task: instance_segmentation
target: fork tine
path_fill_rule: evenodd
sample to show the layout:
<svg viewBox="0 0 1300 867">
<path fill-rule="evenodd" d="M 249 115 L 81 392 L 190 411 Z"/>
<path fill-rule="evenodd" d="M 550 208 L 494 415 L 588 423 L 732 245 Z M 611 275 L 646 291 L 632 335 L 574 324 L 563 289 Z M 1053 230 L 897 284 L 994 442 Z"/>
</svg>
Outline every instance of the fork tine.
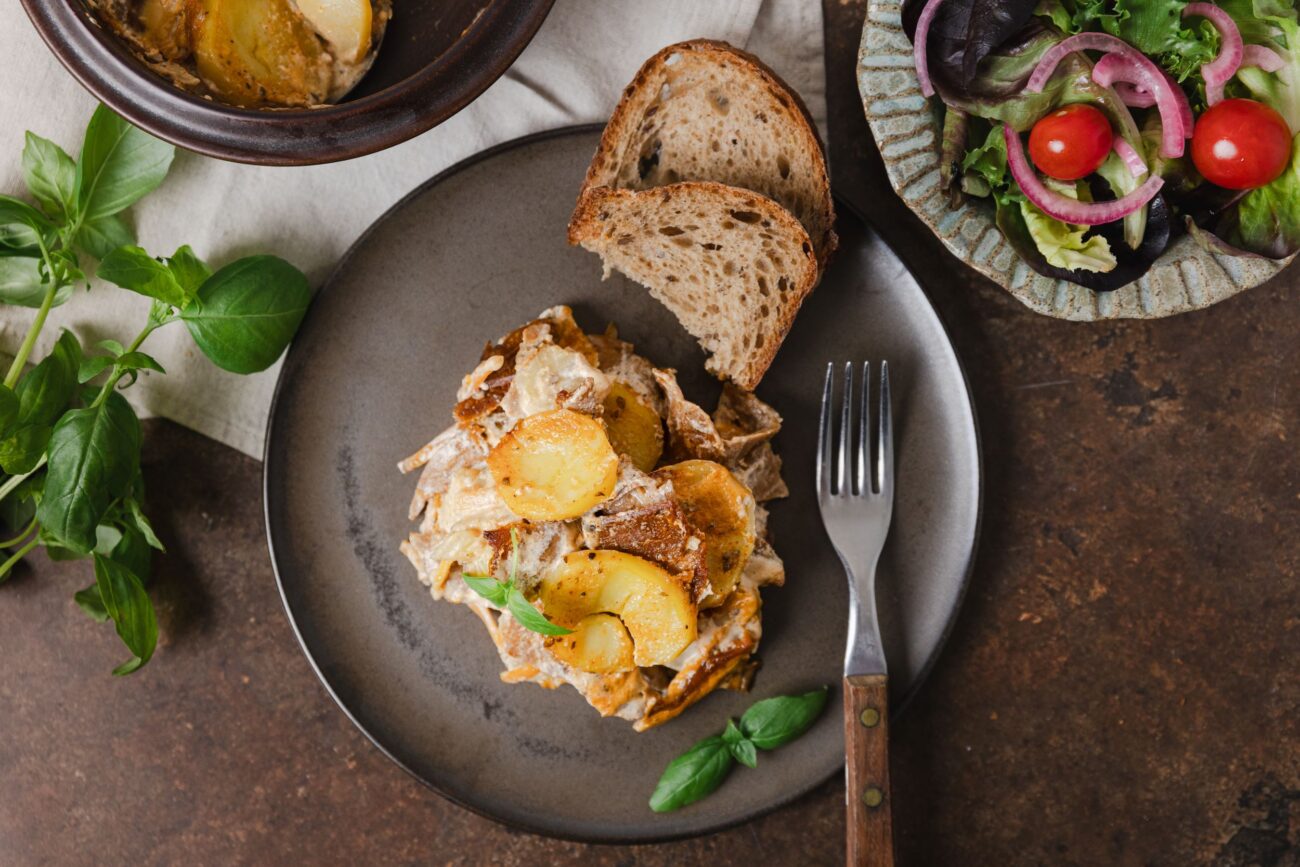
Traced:
<svg viewBox="0 0 1300 867">
<path fill-rule="evenodd" d="M 821 407 L 818 444 L 816 462 L 817 485 L 819 496 L 825 497 L 831 495 L 831 440 L 832 436 L 831 423 L 831 400 L 833 383 L 834 363 L 830 362 L 827 366 Z"/>
<path fill-rule="evenodd" d="M 841 399 L 841 424 L 839 441 L 836 491 L 837 495 L 851 495 L 851 475 L 852 455 L 851 448 L 852 430 L 852 398 L 854 382 L 852 362 L 845 362 L 844 367 L 844 380 Z"/>
<path fill-rule="evenodd" d="M 887 361 L 881 361 L 881 372 L 878 457 L 878 466 L 877 475 L 880 494 L 892 499 L 894 468 L 889 370 Z"/>
<path fill-rule="evenodd" d="M 871 487 L 870 470 L 871 462 L 869 397 L 870 393 L 870 362 L 862 362 L 862 387 L 859 405 L 857 482 L 857 494 L 866 497 L 872 493 Z"/>
</svg>

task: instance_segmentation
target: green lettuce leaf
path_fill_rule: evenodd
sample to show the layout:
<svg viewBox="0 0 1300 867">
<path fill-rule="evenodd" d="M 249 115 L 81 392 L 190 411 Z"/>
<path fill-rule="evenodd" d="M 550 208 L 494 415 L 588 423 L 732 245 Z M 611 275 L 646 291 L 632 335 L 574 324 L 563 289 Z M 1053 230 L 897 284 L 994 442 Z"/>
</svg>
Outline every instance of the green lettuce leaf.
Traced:
<svg viewBox="0 0 1300 867">
<path fill-rule="evenodd" d="M 1235 247 L 1273 259 L 1281 259 L 1300 251 L 1300 149 L 1300 136 L 1293 143 L 1291 162 L 1283 174 L 1268 185 L 1250 191 L 1230 210 L 1218 233 Z"/>
<path fill-rule="evenodd" d="M 1218 33 L 1210 24 L 1196 17 L 1182 18 L 1188 0 L 1078 0 L 1073 18 L 1074 32 L 1099 29 L 1124 40 L 1157 61 L 1181 82 L 1199 73 L 1200 66 L 1215 59 L 1218 51 Z"/>
<path fill-rule="evenodd" d="M 1284 66 L 1276 73 L 1268 73 L 1254 67 L 1240 69 L 1236 79 L 1243 85 L 1247 95 L 1272 107 L 1282 115 L 1293 133 L 1300 132 L 1300 25 L 1294 4 L 1288 0 L 1230 0 L 1220 4 L 1234 19 L 1247 41 L 1265 45 L 1278 52 L 1284 61 Z"/>
<path fill-rule="evenodd" d="M 1059 268 L 1106 273 L 1117 267 L 1117 261 L 1106 238 L 1095 234 L 1084 238 L 1088 228 L 1068 225 L 1048 216 L 1026 199 L 1018 204 L 1030 236 L 1048 264 Z"/>
</svg>

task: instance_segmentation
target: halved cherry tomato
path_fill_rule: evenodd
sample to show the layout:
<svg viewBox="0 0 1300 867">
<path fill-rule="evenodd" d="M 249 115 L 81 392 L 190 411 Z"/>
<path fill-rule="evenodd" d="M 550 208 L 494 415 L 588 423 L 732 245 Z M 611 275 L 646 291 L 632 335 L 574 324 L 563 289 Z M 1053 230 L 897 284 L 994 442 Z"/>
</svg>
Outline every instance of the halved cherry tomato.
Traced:
<svg viewBox="0 0 1300 867">
<path fill-rule="evenodd" d="M 1290 159 L 1292 144 L 1291 132 L 1282 116 L 1271 107 L 1251 99 L 1235 98 L 1221 101 L 1202 114 L 1195 125 L 1191 151 L 1194 163 L 1202 175 L 1212 183 L 1228 189 L 1239 190 L 1253 189 L 1270 183 L 1284 171 Z"/>
<path fill-rule="evenodd" d="M 1061 180 L 1077 180 L 1094 172 L 1112 150 L 1113 136 L 1110 125 L 1103 113 L 1092 105 L 1072 104 L 1056 110 L 1040 119 L 1031 130 L 1029 141 L 1029 154 L 1036 167 L 1048 176 Z"/>
</svg>

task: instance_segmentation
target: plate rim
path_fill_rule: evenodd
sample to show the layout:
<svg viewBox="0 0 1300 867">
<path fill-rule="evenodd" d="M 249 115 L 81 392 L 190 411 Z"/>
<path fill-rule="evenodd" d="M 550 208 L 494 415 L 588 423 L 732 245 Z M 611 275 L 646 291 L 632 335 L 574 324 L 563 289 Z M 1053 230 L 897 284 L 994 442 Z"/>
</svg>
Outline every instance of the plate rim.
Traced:
<svg viewBox="0 0 1300 867">
<path fill-rule="evenodd" d="M 272 531 L 271 486 L 271 454 L 289 357 L 300 348 L 296 336 L 286 353 L 277 377 L 271 400 L 262 451 L 262 508 L 264 533 L 279 596 L 293 635 L 321 686 L 354 727 L 387 759 L 430 791 L 461 808 L 505 827 L 549 838 L 594 845 L 643 845 L 674 842 L 715 834 L 764 817 L 804 797 L 840 773 L 836 769 L 750 813 L 700 829 L 653 835 L 598 835 L 566 833 L 528 821 L 506 818 L 431 782 L 398 757 L 358 720 L 329 682 L 306 643 L 287 596 Z M 959 581 L 956 597 L 935 645 L 905 693 L 890 709 L 891 720 L 897 720 L 917 695 L 945 650 L 968 595 L 982 535 L 986 486 L 982 434 L 969 375 L 943 318 L 917 277 L 864 214 L 845 199 L 835 195 L 836 208 L 857 218 L 878 241 L 885 246 L 914 280 L 952 353 L 961 381 L 970 418 L 975 456 L 975 522 L 964 572 Z M 370 235 L 400 209 L 446 179 L 502 153 L 547 140 L 602 131 L 604 123 L 584 123 L 545 130 L 504 141 L 469 156 L 440 171 L 397 200 L 357 236 L 317 289 L 297 333 L 301 334 L 318 307 L 315 300 L 334 285 L 337 277 Z"/>
</svg>

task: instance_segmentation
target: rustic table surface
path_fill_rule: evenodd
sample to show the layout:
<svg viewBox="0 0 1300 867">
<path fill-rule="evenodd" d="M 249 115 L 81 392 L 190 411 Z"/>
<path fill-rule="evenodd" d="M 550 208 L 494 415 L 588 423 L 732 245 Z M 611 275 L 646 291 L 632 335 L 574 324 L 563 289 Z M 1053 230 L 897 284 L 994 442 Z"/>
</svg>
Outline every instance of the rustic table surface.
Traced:
<svg viewBox="0 0 1300 867">
<path fill-rule="evenodd" d="M 893 782 L 900 863 L 910 865 L 1298 865 L 1300 852 L 1300 478 L 1294 438 L 1300 437 L 1300 269 L 1204 312 L 1164 321 L 1069 324 L 1037 316 L 948 256 L 891 193 L 862 117 L 852 77 L 865 0 L 828 0 L 825 4 L 833 171 L 839 192 L 867 212 L 928 288 L 965 360 L 979 410 L 987 475 L 986 514 L 974 581 L 951 641 L 925 688 L 894 729 Z M 260 464 L 170 423 L 147 423 L 145 470 L 159 530 L 171 553 L 157 562 L 155 588 L 164 639 L 146 675 L 120 680 L 106 676 L 122 652 L 115 635 L 79 614 L 69 596 L 87 581 L 85 566 L 35 559 L 0 590 L 0 860 L 4 865 L 366 863 L 653 865 L 835 864 L 843 855 L 843 783 L 836 779 L 786 809 L 715 837 L 636 848 L 592 847 L 520 834 L 461 810 L 423 788 L 378 754 L 327 697 L 296 645 L 276 592 L 261 525 Z"/>
</svg>

